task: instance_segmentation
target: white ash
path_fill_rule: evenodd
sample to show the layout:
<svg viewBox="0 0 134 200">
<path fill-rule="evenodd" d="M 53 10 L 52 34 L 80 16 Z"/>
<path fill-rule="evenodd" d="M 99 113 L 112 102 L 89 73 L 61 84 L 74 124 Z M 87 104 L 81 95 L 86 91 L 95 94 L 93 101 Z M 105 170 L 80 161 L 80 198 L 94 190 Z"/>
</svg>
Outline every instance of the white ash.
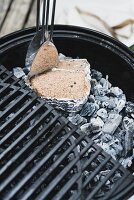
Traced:
<svg viewBox="0 0 134 200">
<path fill-rule="evenodd" d="M 18 78 L 23 78 L 21 77 L 25 76 L 25 74 L 22 68 L 18 67 L 14 67 L 16 68 L 13 68 L 14 77 L 15 76 Z"/>
<path fill-rule="evenodd" d="M 90 95 L 88 99 L 89 102 L 94 103 L 95 103 L 95 97 L 92 95 Z"/>
<path fill-rule="evenodd" d="M 107 171 L 102 171 L 96 176 L 98 180 L 103 181 L 103 180 L 110 172 L 110 170 L 105 170 Z M 109 179 L 106 183 L 107 184 L 109 185 L 110 183 Z"/>
<path fill-rule="evenodd" d="M 126 101 L 126 97 L 122 90 L 118 87 L 112 87 L 112 84 L 108 80 L 108 75 L 105 79 L 102 75 L 102 73 L 94 69 L 91 69 L 91 92 L 89 96 L 87 101 L 79 112 L 74 113 L 70 113 L 62 111 L 58 111 L 67 117 L 69 121 L 76 125 L 80 127 L 81 131 L 85 133 L 115 159 L 119 160 L 122 165 L 127 168 L 133 165 L 132 160 L 134 160 L 134 102 Z M 19 67 L 14 71 L 17 77 L 19 75 Z M 63 59 L 67 59 L 63 54 L 58 55 Z M 24 68 L 24 71 L 27 75 L 29 69 Z M 20 74 L 24 75 L 21 69 Z M 79 151 L 80 146 L 77 150 Z"/>
<path fill-rule="evenodd" d="M 97 111 L 97 115 L 105 122 L 107 120 L 108 116 L 107 110 L 103 108 L 102 108 Z"/>
<path fill-rule="evenodd" d="M 102 74 L 102 73 L 96 70 L 92 69 L 91 71 L 91 75 L 92 79 L 97 79 L 95 80 L 100 81 L 103 75 Z"/>
<path fill-rule="evenodd" d="M 102 130 L 103 133 L 112 134 L 114 134 L 115 131 L 120 124 L 122 120 L 122 116 L 118 114 L 112 113 L 110 113 L 108 118 L 103 127 Z"/>
<path fill-rule="evenodd" d="M 134 118 L 134 103 L 133 103 L 129 101 L 126 103 L 126 107 L 125 110 L 128 115 L 133 118 Z"/>
<path fill-rule="evenodd" d="M 66 56 L 61 53 L 59 53 L 59 60 L 66 60 Z"/>
<path fill-rule="evenodd" d="M 133 133 L 131 131 L 127 130 L 125 136 L 125 157 L 129 156 L 129 153 L 131 156 L 133 149 Z"/>
<path fill-rule="evenodd" d="M 126 158 L 121 158 L 119 161 L 125 168 L 130 167 L 133 165 L 132 159 L 133 161 L 133 156 L 131 156 Z M 134 175 L 134 174 L 133 173 L 133 175 Z"/>
<path fill-rule="evenodd" d="M 6 120 L 8 120 L 14 116 L 16 114 L 14 113 L 10 113 L 6 118 Z"/>
<path fill-rule="evenodd" d="M 126 102 L 126 100 L 122 99 L 121 99 L 117 102 L 116 106 L 115 111 L 119 113 L 119 111 L 120 113 L 125 106 Z"/>
<path fill-rule="evenodd" d="M 80 127 L 81 131 L 87 134 L 87 135 L 91 134 L 90 129 L 90 123 L 86 123 L 84 124 Z"/>
<path fill-rule="evenodd" d="M 110 92 L 111 94 L 118 97 L 123 94 L 123 92 L 120 88 L 116 87 L 111 87 Z"/>
<path fill-rule="evenodd" d="M 125 130 L 131 130 L 133 133 L 131 134 L 134 134 L 133 130 L 134 130 L 134 120 L 126 116 L 126 117 L 123 118 L 123 126 Z"/>
<path fill-rule="evenodd" d="M 78 125 L 83 124 L 87 122 L 87 119 L 83 117 L 78 114 L 74 115 L 75 114 L 71 114 L 68 116 L 68 120 L 74 124 L 74 125 Z"/>
<path fill-rule="evenodd" d="M 103 126 L 104 126 L 104 122 L 102 121 L 100 117 L 95 117 L 97 118 L 91 118 L 90 121 L 90 128 L 89 126 L 91 133 L 97 133 L 101 131 Z"/>
<path fill-rule="evenodd" d="M 83 107 L 83 108 L 80 113 L 81 116 L 83 117 L 88 116 L 88 117 L 92 115 L 93 115 L 94 111 L 95 112 L 97 104 L 93 103 L 91 103 L 87 102 Z"/>
</svg>

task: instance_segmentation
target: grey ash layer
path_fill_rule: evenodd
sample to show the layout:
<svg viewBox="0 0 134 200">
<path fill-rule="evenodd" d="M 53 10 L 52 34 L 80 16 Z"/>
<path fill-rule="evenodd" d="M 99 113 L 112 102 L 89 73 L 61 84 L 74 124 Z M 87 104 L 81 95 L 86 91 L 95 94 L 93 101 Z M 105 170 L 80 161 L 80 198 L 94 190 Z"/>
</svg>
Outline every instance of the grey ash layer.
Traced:
<svg viewBox="0 0 134 200">
<path fill-rule="evenodd" d="M 108 80 L 108 76 L 105 78 L 103 78 L 101 73 L 93 69 L 91 71 L 91 92 L 87 102 L 79 113 L 69 113 L 68 118 L 74 125 L 79 125 L 82 132 L 84 132 L 100 146 L 109 154 L 115 159 L 119 160 L 120 163 L 125 167 L 131 167 L 134 157 L 134 103 L 126 101 L 126 96 L 120 88 L 116 87 L 112 87 Z"/>
<path fill-rule="evenodd" d="M 74 124 L 79 126 L 82 132 L 85 132 L 96 144 L 100 146 L 109 154 L 115 159 L 119 161 L 125 168 L 130 167 L 134 164 L 134 106 L 134 102 L 126 102 L 126 96 L 120 88 L 116 87 L 112 87 L 111 83 L 108 80 L 108 76 L 105 78 L 103 78 L 102 73 L 92 69 L 91 72 L 91 92 L 87 102 L 80 111 L 76 113 L 72 112 L 72 113 L 61 111 L 64 116 L 70 121 Z M 14 68 L 14 75 L 19 78 L 23 76 L 25 71 L 23 72 L 21 68 Z"/>
</svg>

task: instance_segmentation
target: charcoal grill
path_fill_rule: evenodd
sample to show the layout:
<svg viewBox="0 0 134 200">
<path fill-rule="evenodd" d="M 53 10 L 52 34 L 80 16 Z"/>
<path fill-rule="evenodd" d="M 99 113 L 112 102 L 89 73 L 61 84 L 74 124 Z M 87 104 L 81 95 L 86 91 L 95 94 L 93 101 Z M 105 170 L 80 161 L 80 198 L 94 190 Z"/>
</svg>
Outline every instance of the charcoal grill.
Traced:
<svg viewBox="0 0 134 200">
<path fill-rule="evenodd" d="M 73 200 L 82 199 L 80 200 L 101 199 L 127 199 L 127 194 L 132 194 L 134 186 L 134 177 L 116 161 L 111 158 L 111 156 L 106 153 L 84 134 L 79 131 L 76 126 L 72 125 L 68 120 L 63 117 L 54 109 L 50 106 L 44 103 L 44 101 L 37 97 L 35 93 L 21 87 L 22 81 L 14 77 L 12 73 L 2 66 L 0 68 L 0 133 L 0 158 L 1 162 L 0 171 L 0 194 L 2 200 L 29 200 L 33 199 L 40 200 L 61 200 Z M 107 170 L 108 173 L 103 177 L 101 173 Z"/>
<path fill-rule="evenodd" d="M 22 88 L 26 88 L 26 86 L 23 80 L 18 79 L 12 74 L 13 73 L 9 71 L 2 65 L 0 65 L 0 82 L 5 83 L 11 84 L 17 86 L 18 86 Z"/>
</svg>

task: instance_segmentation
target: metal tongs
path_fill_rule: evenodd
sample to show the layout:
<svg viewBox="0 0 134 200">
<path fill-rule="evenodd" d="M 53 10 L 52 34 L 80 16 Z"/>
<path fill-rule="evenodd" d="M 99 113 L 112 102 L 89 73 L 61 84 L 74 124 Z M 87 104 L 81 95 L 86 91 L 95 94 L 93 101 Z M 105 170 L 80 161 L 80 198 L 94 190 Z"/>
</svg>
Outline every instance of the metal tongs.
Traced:
<svg viewBox="0 0 134 200">
<path fill-rule="evenodd" d="M 53 36 L 54 24 L 55 12 L 56 4 L 56 0 L 53 0 L 52 13 L 51 18 L 50 33 L 48 30 L 49 13 L 50 7 L 50 0 L 43 0 L 42 2 L 43 10 L 43 11 L 40 15 L 41 9 L 40 10 L 41 4 L 41 0 L 37 0 L 37 8 L 36 25 L 36 34 L 32 40 L 28 48 L 26 56 L 25 65 L 28 68 L 30 68 L 35 57 L 39 49 L 44 42 L 48 41 L 53 42 Z M 40 16 L 42 21 L 41 27 L 40 24 Z M 41 16 L 42 14 L 42 18 Z"/>
</svg>

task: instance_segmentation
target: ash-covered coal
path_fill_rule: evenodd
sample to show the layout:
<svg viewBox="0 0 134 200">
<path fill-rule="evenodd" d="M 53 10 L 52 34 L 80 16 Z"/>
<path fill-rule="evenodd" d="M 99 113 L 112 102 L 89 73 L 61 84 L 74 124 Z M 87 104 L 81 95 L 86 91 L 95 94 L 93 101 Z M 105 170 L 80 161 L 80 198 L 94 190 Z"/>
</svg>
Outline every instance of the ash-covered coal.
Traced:
<svg viewBox="0 0 134 200">
<path fill-rule="evenodd" d="M 91 89 L 90 94 L 87 101 L 79 112 L 74 113 L 66 112 L 59 110 L 65 117 L 74 124 L 79 126 L 82 132 L 86 133 L 95 143 L 100 146 L 109 154 L 115 159 L 119 160 L 122 165 L 127 168 L 132 166 L 134 161 L 134 102 L 126 101 L 126 97 L 122 90 L 118 87 L 112 87 L 112 85 L 109 81 L 107 75 L 105 79 L 101 72 L 91 69 Z M 18 69 L 14 71 L 16 76 L 16 72 L 19 75 Z"/>
<path fill-rule="evenodd" d="M 20 68 L 21 67 L 15 67 L 17 68 L 13 68 L 13 72 L 14 74 L 17 78 L 23 78 L 21 77 L 25 76 L 25 72 L 24 69 Z"/>
<path fill-rule="evenodd" d="M 120 88 L 116 87 L 112 87 L 112 84 L 108 80 L 108 76 L 105 78 L 102 77 L 102 73 L 97 71 L 93 69 L 91 72 L 91 92 L 87 102 L 82 108 L 80 112 L 76 113 L 70 118 L 70 113 L 68 119 L 76 125 L 79 125 L 82 132 L 87 134 L 90 138 L 94 140 L 95 143 L 100 146 L 109 154 L 115 159 L 119 161 L 124 167 L 131 167 L 134 163 L 133 164 L 134 158 L 134 103 L 129 101 L 128 103 L 126 100 L 126 96 Z M 77 119 L 82 119 L 83 116 L 83 122 Z"/>
</svg>

